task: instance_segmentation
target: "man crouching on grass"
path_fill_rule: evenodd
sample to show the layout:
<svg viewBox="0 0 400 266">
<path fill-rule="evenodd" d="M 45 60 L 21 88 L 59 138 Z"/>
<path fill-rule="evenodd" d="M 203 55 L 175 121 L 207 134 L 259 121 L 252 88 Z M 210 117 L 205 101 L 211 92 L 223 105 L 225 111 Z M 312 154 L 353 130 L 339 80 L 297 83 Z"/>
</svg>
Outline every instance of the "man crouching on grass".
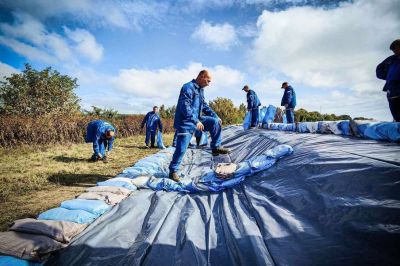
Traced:
<svg viewBox="0 0 400 266">
<path fill-rule="evenodd" d="M 94 152 L 90 160 L 94 162 L 101 159 L 102 159 L 104 163 L 108 163 L 107 154 L 112 150 L 114 139 L 115 132 L 115 128 L 109 123 L 105 121 L 101 120 L 94 120 L 89 123 L 87 127 L 87 132 L 85 140 L 87 144 L 88 143 L 93 142 L 93 150 Z"/>
<path fill-rule="evenodd" d="M 221 147 L 221 130 L 222 121 L 212 109 L 208 105 L 205 101 L 204 94 L 204 89 L 211 81 L 211 76 L 207 70 L 203 70 L 198 74 L 197 78 L 183 85 L 181 89 L 176 109 L 174 121 L 174 127 L 176 131 L 176 148 L 171 162 L 169 166 L 169 178 L 177 182 L 179 181 L 179 177 L 177 173 L 181 162 L 194 132 L 196 128 L 200 131 L 209 131 L 211 136 L 211 143 L 212 155 L 216 156 L 220 154 L 225 154 L 229 153 L 229 149 Z M 203 112 L 206 116 L 201 116 Z"/>
</svg>

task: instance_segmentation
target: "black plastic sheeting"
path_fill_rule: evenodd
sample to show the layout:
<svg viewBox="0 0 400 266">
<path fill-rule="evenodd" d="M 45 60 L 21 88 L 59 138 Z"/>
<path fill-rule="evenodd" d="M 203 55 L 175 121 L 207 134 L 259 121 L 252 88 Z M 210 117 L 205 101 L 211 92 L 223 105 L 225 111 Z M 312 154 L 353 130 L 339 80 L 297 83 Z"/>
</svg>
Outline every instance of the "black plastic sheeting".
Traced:
<svg viewBox="0 0 400 266">
<path fill-rule="evenodd" d="M 223 144 L 233 150 L 230 156 L 216 159 L 223 161 L 241 162 L 279 144 L 290 144 L 294 149 L 294 153 L 284 158 L 271 168 L 247 179 L 239 186 L 217 193 L 186 194 L 173 192 L 142 190 L 135 193 L 96 221 L 68 247 L 52 257 L 46 265 L 276 265 L 391 265 L 400 264 L 400 145 L 333 135 L 305 134 L 271 131 L 260 129 L 243 131 L 242 127 L 229 127 L 223 130 Z M 198 176 L 212 167 L 213 161 L 209 150 L 189 150 L 185 158 L 182 171 L 186 174 Z"/>
</svg>

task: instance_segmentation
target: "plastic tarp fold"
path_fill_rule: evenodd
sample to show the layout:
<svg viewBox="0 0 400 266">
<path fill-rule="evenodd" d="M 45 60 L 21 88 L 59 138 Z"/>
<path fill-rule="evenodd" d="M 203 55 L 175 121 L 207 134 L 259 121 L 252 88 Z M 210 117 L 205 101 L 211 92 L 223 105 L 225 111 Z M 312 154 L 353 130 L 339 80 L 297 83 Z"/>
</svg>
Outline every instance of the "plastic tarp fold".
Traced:
<svg viewBox="0 0 400 266">
<path fill-rule="evenodd" d="M 189 149 L 183 161 L 181 171 L 184 176 L 201 177 L 217 162 L 238 163 L 246 172 L 251 165 L 242 163 L 282 144 L 290 145 L 294 150 L 293 154 L 284 158 L 266 170 L 252 175 L 236 186 L 219 192 L 184 193 L 147 190 L 139 190 L 96 220 L 66 248 L 58 252 L 48 261 L 47 265 L 350 265 L 396 265 L 400 260 L 398 249 L 400 242 L 399 234 L 400 226 L 400 146 L 392 143 L 327 134 L 294 134 L 290 132 L 262 130 L 264 129 L 245 130 L 240 126 L 230 126 L 223 130 L 223 145 L 231 149 L 232 153 L 227 156 L 212 157 L 209 150 Z"/>
</svg>

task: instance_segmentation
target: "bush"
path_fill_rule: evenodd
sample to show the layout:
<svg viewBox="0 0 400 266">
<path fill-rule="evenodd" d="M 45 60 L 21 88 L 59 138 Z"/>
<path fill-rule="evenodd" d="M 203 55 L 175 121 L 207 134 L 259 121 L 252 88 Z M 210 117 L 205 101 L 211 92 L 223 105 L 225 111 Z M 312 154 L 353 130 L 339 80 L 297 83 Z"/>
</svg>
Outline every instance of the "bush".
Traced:
<svg viewBox="0 0 400 266">
<path fill-rule="evenodd" d="M 75 95 L 74 90 L 77 86 L 77 80 L 66 75 L 62 75 L 57 71 L 49 67 L 41 71 L 34 70 L 29 64 L 25 64 L 25 69 L 19 74 L 13 74 L 9 77 L 5 77 L 6 82 L 0 82 L 0 113 L 8 115 L 26 115 L 33 116 L 53 114 L 67 114 L 76 113 L 80 110 L 79 102 L 79 98 Z"/>
<path fill-rule="evenodd" d="M 27 116 L 2 115 L 0 118 L 0 147 L 12 148 L 12 147 L 24 144 L 27 145 L 45 145 L 59 143 L 83 143 L 86 132 L 86 127 L 89 122 L 96 119 L 103 119 L 113 124 L 117 129 L 117 137 L 127 137 L 141 134 L 141 130 L 140 125 L 144 115 L 122 115 L 114 119 L 109 119 L 100 117 L 79 115 L 69 116 L 47 116 L 35 118 Z M 163 132 L 173 132 L 173 121 L 170 119 L 163 119 Z"/>
</svg>

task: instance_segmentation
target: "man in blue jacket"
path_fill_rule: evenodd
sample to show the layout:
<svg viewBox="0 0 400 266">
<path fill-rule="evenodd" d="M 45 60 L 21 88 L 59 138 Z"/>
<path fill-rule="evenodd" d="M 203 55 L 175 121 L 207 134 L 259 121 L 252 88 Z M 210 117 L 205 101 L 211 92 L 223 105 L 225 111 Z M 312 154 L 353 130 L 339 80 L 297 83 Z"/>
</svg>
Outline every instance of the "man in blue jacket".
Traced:
<svg viewBox="0 0 400 266">
<path fill-rule="evenodd" d="M 387 80 L 383 88 L 383 91 L 386 91 L 390 110 L 392 114 L 394 121 L 400 122 L 400 39 L 396 39 L 390 46 L 390 50 L 392 50 L 394 54 L 386 59 L 376 67 L 376 76 L 380 79 Z"/>
<path fill-rule="evenodd" d="M 230 153 L 228 149 L 221 147 L 221 130 L 222 121 L 212 109 L 207 104 L 204 97 L 204 88 L 210 84 L 211 80 L 211 76 L 207 70 L 203 70 L 198 74 L 197 78 L 183 85 L 181 89 L 176 109 L 174 121 L 174 127 L 176 131 L 176 147 L 169 168 L 170 173 L 168 177 L 177 182 L 179 181 L 179 177 L 177 173 L 181 162 L 194 132 L 196 128 L 200 131 L 209 131 L 211 136 L 211 143 L 212 155 L 216 156 L 220 154 L 225 154 Z"/>
<path fill-rule="evenodd" d="M 294 109 L 296 105 L 296 95 L 294 89 L 287 83 L 289 82 L 284 82 L 281 87 L 281 88 L 285 90 L 281 102 L 281 106 L 284 106 L 286 110 L 287 123 L 293 123 L 295 122 L 294 115 Z"/>
<path fill-rule="evenodd" d="M 244 90 L 247 94 L 247 109 L 250 113 L 251 111 L 251 121 L 250 128 L 254 128 L 258 125 L 259 111 L 259 106 L 261 106 L 261 104 L 257 95 L 253 90 L 249 89 L 249 87 L 250 86 L 246 85 L 241 89 Z"/>
<path fill-rule="evenodd" d="M 96 161 L 102 159 L 104 163 L 108 162 L 107 158 L 107 154 L 111 151 L 113 147 L 114 137 L 116 131 L 114 127 L 109 123 L 105 121 L 101 120 L 94 120 L 89 123 L 87 127 L 87 131 L 85 139 L 86 143 L 93 142 L 93 150 L 94 152 L 91 158 L 92 161 Z"/>
<path fill-rule="evenodd" d="M 141 124 L 141 128 L 143 128 L 146 123 L 146 134 L 145 143 L 147 148 L 149 148 L 149 142 L 151 139 L 151 148 L 155 148 L 155 138 L 157 130 L 158 127 L 161 132 L 162 132 L 162 123 L 158 113 L 158 107 L 154 106 L 152 111 L 147 113 L 143 120 Z"/>
</svg>

